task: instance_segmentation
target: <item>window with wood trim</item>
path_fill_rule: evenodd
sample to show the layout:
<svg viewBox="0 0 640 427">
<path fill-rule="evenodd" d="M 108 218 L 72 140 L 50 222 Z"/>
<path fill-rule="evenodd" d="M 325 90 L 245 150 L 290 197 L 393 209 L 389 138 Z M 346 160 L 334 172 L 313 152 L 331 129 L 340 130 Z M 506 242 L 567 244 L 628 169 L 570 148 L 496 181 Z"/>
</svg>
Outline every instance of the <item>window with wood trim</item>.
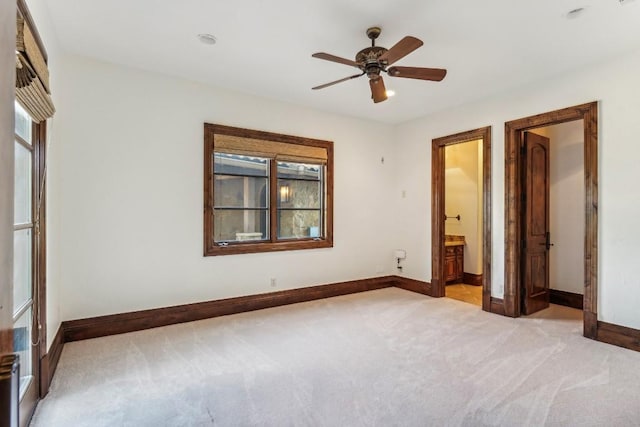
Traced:
<svg viewBox="0 0 640 427">
<path fill-rule="evenodd" d="M 333 223 L 333 142 L 211 124 L 204 124 L 204 256 L 333 247 Z"/>
</svg>

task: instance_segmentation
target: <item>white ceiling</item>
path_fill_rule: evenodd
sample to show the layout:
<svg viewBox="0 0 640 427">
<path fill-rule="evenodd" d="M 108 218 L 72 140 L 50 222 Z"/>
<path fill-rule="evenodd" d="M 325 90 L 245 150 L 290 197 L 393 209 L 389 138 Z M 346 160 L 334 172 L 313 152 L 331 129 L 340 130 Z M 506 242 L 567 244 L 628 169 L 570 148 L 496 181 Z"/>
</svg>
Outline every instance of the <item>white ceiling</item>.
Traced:
<svg viewBox="0 0 640 427">
<path fill-rule="evenodd" d="M 220 87 L 332 112 L 389 123 L 397 123 L 465 103 L 520 85 L 640 49 L 640 0 L 628 0 L 622 4 L 617 0 L 346 0 L 180 0 L 48 0 L 47 4 L 61 46 L 66 51 L 111 62 L 183 77 Z M 440 83 L 384 76 L 387 89 L 394 89 L 398 95 L 381 104 L 373 104 L 366 76 L 313 92 L 311 87 L 354 74 L 353 67 L 312 58 L 311 54 L 320 51 L 351 59 L 361 49 L 370 45 L 364 31 L 371 26 L 382 26 L 382 33 L 376 44 L 389 48 L 407 34 L 424 40 L 424 45 L 394 65 L 447 68 L 448 76 Z M 200 33 L 212 33 L 219 41 L 213 46 L 201 44 L 196 37 Z M 579 18 L 566 19 L 567 12 L 578 7 L 587 8 Z"/>
</svg>

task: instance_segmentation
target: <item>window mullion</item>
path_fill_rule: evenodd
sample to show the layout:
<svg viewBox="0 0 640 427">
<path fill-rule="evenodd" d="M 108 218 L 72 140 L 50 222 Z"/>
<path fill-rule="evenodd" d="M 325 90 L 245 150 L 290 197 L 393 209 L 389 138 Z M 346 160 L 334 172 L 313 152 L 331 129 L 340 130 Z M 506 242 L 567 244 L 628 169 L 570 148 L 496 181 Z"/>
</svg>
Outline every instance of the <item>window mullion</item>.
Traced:
<svg viewBox="0 0 640 427">
<path fill-rule="evenodd" d="M 15 141 L 21 145 L 26 149 L 32 152 L 34 151 L 34 147 L 27 141 L 21 137 L 21 136 L 16 133 L 14 133 L 14 135 Z"/>
<path fill-rule="evenodd" d="M 274 158 L 270 160 L 269 177 L 269 209 L 270 241 L 273 242 L 277 242 L 278 225 L 277 220 L 278 216 L 277 207 L 277 179 L 278 181 L 277 172 L 277 162 Z"/>
</svg>

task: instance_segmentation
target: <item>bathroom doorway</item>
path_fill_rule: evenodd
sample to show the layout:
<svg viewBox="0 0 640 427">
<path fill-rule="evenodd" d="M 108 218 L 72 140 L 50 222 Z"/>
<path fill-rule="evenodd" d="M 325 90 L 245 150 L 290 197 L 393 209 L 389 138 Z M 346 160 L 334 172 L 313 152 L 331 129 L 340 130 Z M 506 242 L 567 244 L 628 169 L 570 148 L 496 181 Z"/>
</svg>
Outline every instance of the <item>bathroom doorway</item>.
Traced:
<svg viewBox="0 0 640 427">
<path fill-rule="evenodd" d="M 431 295 L 435 297 L 447 296 L 477 304 L 487 311 L 491 311 L 491 178 L 491 126 L 432 140 L 432 266 Z"/>
</svg>

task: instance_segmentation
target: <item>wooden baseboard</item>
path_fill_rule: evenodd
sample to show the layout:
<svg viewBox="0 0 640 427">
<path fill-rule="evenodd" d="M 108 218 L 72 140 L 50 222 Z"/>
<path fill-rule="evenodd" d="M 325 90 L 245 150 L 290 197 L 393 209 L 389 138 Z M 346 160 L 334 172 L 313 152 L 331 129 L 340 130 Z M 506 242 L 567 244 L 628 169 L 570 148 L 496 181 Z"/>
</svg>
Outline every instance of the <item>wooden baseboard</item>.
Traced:
<svg viewBox="0 0 640 427">
<path fill-rule="evenodd" d="M 480 275 L 468 273 L 465 272 L 463 276 L 463 283 L 465 284 L 477 286 L 482 286 L 483 284 L 483 276 L 481 273 Z"/>
<path fill-rule="evenodd" d="M 491 297 L 490 300 L 490 312 L 496 314 L 504 316 L 506 316 L 504 302 L 504 300 L 499 298 Z"/>
<path fill-rule="evenodd" d="M 53 377 L 57 368 L 64 345 L 63 337 L 63 329 L 61 325 L 56 334 L 49 350 L 41 359 L 40 382 L 40 398 L 44 398 L 48 393 Z"/>
<path fill-rule="evenodd" d="M 599 341 L 637 351 L 640 351 L 640 330 L 599 321 L 597 323 L 597 332 L 596 339 Z"/>
<path fill-rule="evenodd" d="M 365 279 L 317 286 L 218 300 L 124 313 L 62 322 L 62 326 L 64 337 L 64 342 L 68 342 L 136 331 L 157 327 L 262 309 L 302 302 L 390 287 L 395 285 L 395 276 L 386 276 L 375 278 Z"/>
<path fill-rule="evenodd" d="M 581 310 L 583 310 L 583 295 L 575 293 L 552 289 L 550 289 L 550 303 L 569 307 Z"/>
<path fill-rule="evenodd" d="M 589 311 L 583 310 L 583 336 L 590 339 L 597 339 L 598 322 L 597 318 L 597 314 Z"/>
<path fill-rule="evenodd" d="M 50 370 L 49 355 L 48 353 L 40 358 L 40 367 L 39 388 L 40 398 L 45 397 L 48 393 L 50 385 Z"/>
<path fill-rule="evenodd" d="M 394 285 L 399 288 L 418 293 L 426 295 L 431 295 L 431 283 L 399 276 L 394 276 L 395 281 Z"/>
<path fill-rule="evenodd" d="M 53 377 L 57 368 L 62 352 L 64 345 L 64 339 L 62 324 L 58 330 L 53 341 L 50 349 L 48 353 L 49 355 L 49 384 Z"/>
</svg>

